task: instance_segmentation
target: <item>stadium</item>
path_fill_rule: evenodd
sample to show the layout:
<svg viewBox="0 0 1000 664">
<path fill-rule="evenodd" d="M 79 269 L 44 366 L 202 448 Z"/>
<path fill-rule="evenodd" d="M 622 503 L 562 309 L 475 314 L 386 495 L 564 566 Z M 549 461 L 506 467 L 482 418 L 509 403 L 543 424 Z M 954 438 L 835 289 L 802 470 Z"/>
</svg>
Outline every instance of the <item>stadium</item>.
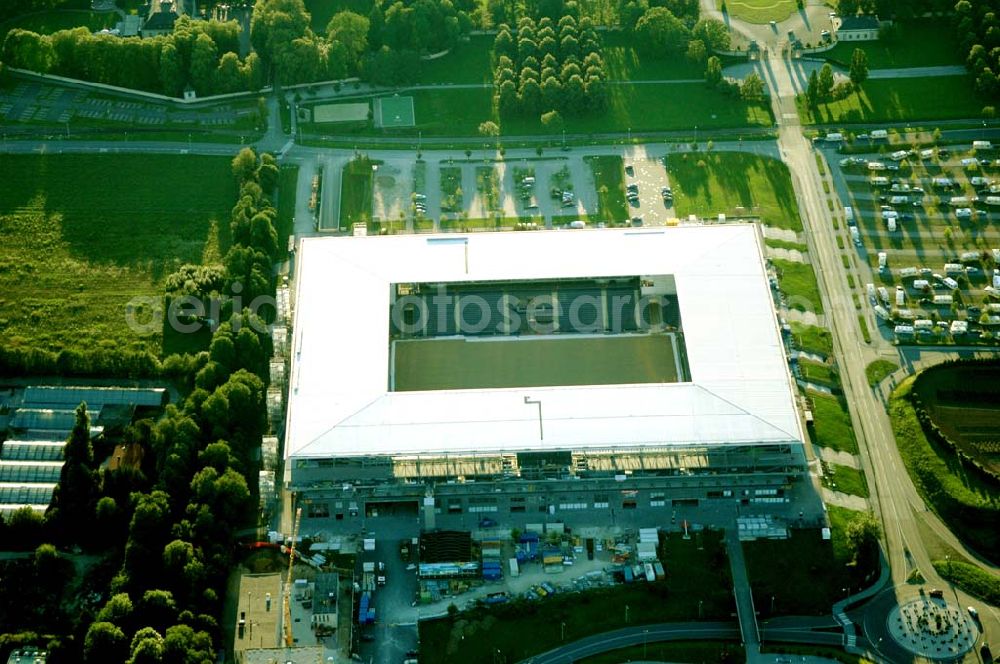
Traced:
<svg viewBox="0 0 1000 664">
<path fill-rule="evenodd" d="M 285 439 L 285 485 L 303 500 L 309 516 L 349 519 L 391 510 L 422 513 L 427 528 L 451 516 L 495 514 L 506 519 L 602 512 L 740 497 L 746 502 L 779 502 L 807 477 L 802 428 L 769 286 L 759 231 L 749 224 L 652 229 L 556 231 L 303 239 L 297 254 L 294 336 Z"/>
</svg>

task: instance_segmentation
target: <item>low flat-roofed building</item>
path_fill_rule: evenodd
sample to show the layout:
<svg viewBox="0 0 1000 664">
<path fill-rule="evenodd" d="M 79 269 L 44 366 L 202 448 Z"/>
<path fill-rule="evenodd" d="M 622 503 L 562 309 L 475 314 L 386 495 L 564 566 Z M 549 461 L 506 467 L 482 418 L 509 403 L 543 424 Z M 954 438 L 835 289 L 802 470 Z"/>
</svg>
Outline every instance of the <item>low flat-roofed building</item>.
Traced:
<svg viewBox="0 0 1000 664">
<path fill-rule="evenodd" d="M 246 574 L 241 577 L 238 599 L 237 618 L 233 651 L 238 663 L 252 661 L 244 658 L 246 652 L 251 650 L 279 648 L 282 606 L 282 582 L 280 573 L 268 574 Z"/>
<path fill-rule="evenodd" d="M 877 40 L 880 24 L 880 22 L 877 17 L 869 16 L 844 17 L 837 29 L 837 34 L 838 40 L 849 41 L 868 41 Z"/>
<path fill-rule="evenodd" d="M 307 646 L 301 647 L 262 649 L 249 650 L 244 653 L 243 664 L 324 664 L 324 649 L 320 646 Z"/>
<path fill-rule="evenodd" d="M 312 623 L 314 630 L 330 632 L 338 628 L 339 575 L 335 573 L 321 573 L 316 576 L 314 584 L 313 600 Z"/>
</svg>

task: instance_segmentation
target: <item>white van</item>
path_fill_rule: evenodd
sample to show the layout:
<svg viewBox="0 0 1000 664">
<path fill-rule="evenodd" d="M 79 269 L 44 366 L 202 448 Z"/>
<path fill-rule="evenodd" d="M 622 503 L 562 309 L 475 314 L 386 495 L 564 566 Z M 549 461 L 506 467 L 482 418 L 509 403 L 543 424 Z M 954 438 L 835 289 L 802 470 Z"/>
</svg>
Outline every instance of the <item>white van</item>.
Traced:
<svg viewBox="0 0 1000 664">
<path fill-rule="evenodd" d="M 923 291 L 929 288 L 930 284 L 928 280 L 922 279 L 916 279 L 912 284 L 912 288 L 917 291 Z"/>
<path fill-rule="evenodd" d="M 873 283 L 866 284 L 866 289 L 867 295 L 871 304 L 877 304 L 876 295 L 876 291 Z"/>
<path fill-rule="evenodd" d="M 901 307 L 905 306 L 906 300 L 906 295 L 904 290 L 901 286 L 897 286 L 895 293 L 895 302 L 897 307 Z"/>
<path fill-rule="evenodd" d="M 942 280 L 943 285 L 949 289 L 954 290 L 958 289 L 959 285 L 955 279 L 951 277 L 947 277 Z"/>
<path fill-rule="evenodd" d="M 832 133 L 828 133 L 825 138 L 826 142 L 834 143 L 837 142 L 843 142 L 844 138 L 843 134 L 838 132 L 834 132 Z"/>
<path fill-rule="evenodd" d="M 887 252 L 878 252 L 878 265 L 880 270 L 883 271 L 887 269 Z"/>
<path fill-rule="evenodd" d="M 890 154 L 890 158 L 894 161 L 901 161 L 908 156 L 908 151 L 904 150 L 900 150 L 894 152 Z"/>
<path fill-rule="evenodd" d="M 949 306 L 953 304 L 953 296 L 949 294 L 940 294 L 934 296 L 933 301 L 934 305 L 941 306 Z"/>
<path fill-rule="evenodd" d="M 890 181 L 889 178 L 882 176 L 875 176 L 870 179 L 870 183 L 872 187 L 885 187 L 890 185 Z"/>
<path fill-rule="evenodd" d="M 572 229 L 582 229 L 586 227 L 586 222 L 581 220 L 576 220 L 569 223 L 568 227 Z"/>
<path fill-rule="evenodd" d="M 870 161 L 867 165 L 869 170 L 874 171 L 882 171 L 886 170 L 886 166 L 884 163 L 877 161 Z"/>
<path fill-rule="evenodd" d="M 885 320 L 889 320 L 889 313 L 884 307 L 880 305 L 876 305 L 873 309 L 875 313 L 880 319 Z"/>
<path fill-rule="evenodd" d="M 971 147 L 975 150 L 988 150 L 992 149 L 992 145 L 990 141 L 986 140 L 974 140 Z"/>
<path fill-rule="evenodd" d="M 887 218 L 887 230 L 890 232 L 895 232 L 897 229 L 897 221 L 896 217 Z"/>
<path fill-rule="evenodd" d="M 888 135 L 887 130 L 883 129 L 877 129 L 870 132 L 869 135 L 872 140 L 887 139 Z"/>
<path fill-rule="evenodd" d="M 854 212 L 852 206 L 845 206 L 844 209 L 846 222 L 850 225 L 853 226 L 855 222 Z"/>
<path fill-rule="evenodd" d="M 955 275 L 964 274 L 964 266 L 959 263 L 945 263 L 944 268 L 945 274 L 950 276 Z"/>
<path fill-rule="evenodd" d="M 1000 196 L 995 195 L 991 195 L 984 198 L 983 203 L 988 206 L 1000 206 Z"/>
<path fill-rule="evenodd" d="M 957 218 L 962 219 L 971 219 L 973 215 L 973 212 L 971 208 L 958 208 L 955 212 Z"/>
<path fill-rule="evenodd" d="M 883 285 L 878 288 L 879 299 L 886 304 L 889 304 L 890 298 L 888 291 Z"/>
<path fill-rule="evenodd" d="M 917 267 L 904 267 L 899 270 L 899 274 L 901 278 L 907 278 L 916 277 L 918 273 Z"/>
<path fill-rule="evenodd" d="M 860 246 L 861 244 L 861 240 L 859 232 L 857 226 L 851 226 L 850 229 L 851 237 L 854 244 Z"/>
</svg>

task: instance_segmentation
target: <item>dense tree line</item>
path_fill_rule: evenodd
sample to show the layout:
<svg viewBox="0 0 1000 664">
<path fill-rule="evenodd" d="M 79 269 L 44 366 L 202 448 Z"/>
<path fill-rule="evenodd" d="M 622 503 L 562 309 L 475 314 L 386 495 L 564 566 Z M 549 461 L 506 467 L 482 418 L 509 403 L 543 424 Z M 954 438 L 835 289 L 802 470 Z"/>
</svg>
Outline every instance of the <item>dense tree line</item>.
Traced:
<svg viewBox="0 0 1000 664">
<path fill-rule="evenodd" d="M 183 15 L 176 21 L 173 31 L 169 35 L 146 38 L 93 34 L 85 28 L 58 31 L 50 36 L 20 29 L 11 30 L 3 43 L 2 58 L 9 66 L 172 96 L 179 96 L 188 84 L 201 96 L 257 89 L 263 85 L 263 75 L 257 55 L 252 53 L 242 60 L 237 56 L 240 27 L 236 22 L 197 21 Z"/>
<path fill-rule="evenodd" d="M 975 80 L 975 89 L 986 101 L 993 102 L 1000 98 L 1000 21 L 997 16 L 1000 12 L 1000 0 L 960 0 L 955 6 L 954 24 L 962 53 L 966 56 L 965 63 Z"/>
<path fill-rule="evenodd" d="M 0 524 L 0 537 L 32 545 L 46 537 L 62 545 L 118 554 L 118 566 L 104 585 L 104 600 L 76 616 L 75 643 L 60 645 L 61 661 L 169 664 L 207 664 L 214 662 L 221 634 L 219 622 L 227 575 L 232 565 L 236 529 L 254 522 L 258 448 L 267 428 L 265 394 L 271 339 L 265 323 L 248 309 L 231 305 L 225 322 L 215 330 L 208 350 L 184 362 L 182 386 L 189 394 L 178 404 L 168 406 L 161 420 L 137 422 L 121 434 L 121 443 L 139 446 L 143 453 L 140 468 L 101 468 L 84 405 L 80 407 L 64 453 L 66 460 L 53 503 L 43 519 L 29 510 L 16 512 Z M 277 183 L 277 166 L 272 156 L 244 149 L 232 162 L 240 193 L 230 219 L 233 242 L 222 267 L 184 267 L 167 279 L 168 292 L 176 296 L 250 298 L 275 292 L 272 268 L 278 249 L 271 196 Z"/>
<path fill-rule="evenodd" d="M 505 24 L 501 25 L 494 42 L 495 71 L 494 76 L 496 106 L 502 118 L 517 115 L 536 116 L 554 111 L 569 115 L 604 112 L 608 104 L 607 75 L 601 52 L 601 41 L 590 19 L 584 17 L 578 21 L 572 16 L 564 16 L 556 22 L 546 16 L 537 21 L 528 17 L 520 18 L 515 31 Z"/>
<path fill-rule="evenodd" d="M 339 79 L 355 74 L 377 84 L 400 85 L 415 82 L 419 74 L 420 55 L 448 49 L 472 27 L 467 11 L 458 8 L 449 0 L 415 0 L 375 3 L 368 16 L 345 10 L 333 15 L 324 35 L 317 35 L 310 27 L 310 16 L 301 0 L 259 0 L 254 8 L 251 24 L 251 41 L 267 66 L 271 66 L 280 82 L 286 84 Z"/>
<path fill-rule="evenodd" d="M 875 15 L 882 19 L 906 19 L 921 16 L 927 13 L 935 13 L 950 12 L 954 6 L 954 0 L 838 0 L 837 7 L 841 16 L 853 16 L 857 14 Z"/>
</svg>

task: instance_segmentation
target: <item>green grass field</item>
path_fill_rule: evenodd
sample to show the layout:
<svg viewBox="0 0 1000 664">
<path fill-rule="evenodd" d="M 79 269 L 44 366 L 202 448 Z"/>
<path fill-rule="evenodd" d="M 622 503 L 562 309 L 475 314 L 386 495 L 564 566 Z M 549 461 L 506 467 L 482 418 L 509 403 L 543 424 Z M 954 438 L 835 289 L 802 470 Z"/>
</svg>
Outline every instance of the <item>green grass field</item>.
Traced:
<svg viewBox="0 0 1000 664">
<path fill-rule="evenodd" d="M 705 67 L 683 57 L 665 58 L 654 58 L 640 53 L 635 47 L 635 38 L 628 31 L 608 31 L 603 34 L 603 48 L 602 52 L 610 80 L 640 81 L 645 80 L 672 80 L 693 79 L 704 80 Z"/>
<path fill-rule="evenodd" d="M 812 411 L 814 418 L 814 441 L 817 445 L 856 454 L 858 449 L 849 414 L 844 405 L 837 397 L 810 391 L 808 396 L 812 402 Z"/>
<path fill-rule="evenodd" d="M 624 168 L 622 156 L 590 156 L 585 158 L 592 171 L 595 187 L 598 197 L 598 209 L 596 215 L 591 215 L 606 221 L 623 221 L 628 219 L 628 210 L 625 197 Z"/>
<path fill-rule="evenodd" d="M 854 50 L 859 48 L 866 53 L 869 67 L 873 69 L 886 68 L 920 67 L 942 65 L 959 65 L 964 64 L 960 54 L 960 49 L 954 31 L 942 29 L 940 21 L 935 19 L 924 19 L 898 23 L 902 37 L 893 43 L 882 41 L 858 42 L 845 41 L 838 44 L 820 56 L 848 66 L 851 61 Z"/>
<path fill-rule="evenodd" d="M 732 599 L 728 559 L 719 533 L 709 531 L 697 534 L 687 542 L 678 534 L 671 535 L 661 550 L 661 558 L 668 578 L 662 582 L 625 585 L 579 593 L 562 593 L 534 602 L 525 600 L 495 607 L 464 612 L 456 616 L 418 622 L 422 664 L 451 664 L 455 662 L 492 662 L 499 651 L 500 661 L 515 662 L 558 646 L 564 633 L 566 643 L 586 636 L 631 625 L 693 620 L 700 612 L 704 620 L 729 619 L 735 608 Z M 625 621 L 625 606 L 629 606 L 629 621 Z"/>
<path fill-rule="evenodd" d="M 476 83 L 491 83 L 493 79 L 491 56 L 495 35 L 471 35 L 468 41 L 461 41 L 446 55 L 436 59 L 424 61 L 421 68 L 421 82 L 428 84 L 443 83 L 467 84 Z"/>
<path fill-rule="evenodd" d="M 676 382 L 678 378 L 672 338 L 664 335 L 619 337 L 579 337 L 553 336 L 546 338 L 492 338 L 484 340 L 442 339 L 396 341 L 394 345 L 394 390 L 401 391 L 521 387 L 561 385 L 618 384 Z M 496 325 L 502 321 L 496 314 Z M 478 309 L 469 307 L 477 316 Z"/>
<path fill-rule="evenodd" d="M 820 363 L 805 359 L 801 359 L 799 364 L 803 378 L 809 382 L 834 387 L 839 386 L 839 378 L 832 366 L 824 363 Z"/>
<path fill-rule="evenodd" d="M 1000 577 L 991 574 L 972 564 L 959 561 L 935 560 L 933 565 L 938 574 L 970 594 L 994 606 L 1000 606 Z"/>
<path fill-rule="evenodd" d="M 823 307 L 816 278 L 812 266 L 808 264 L 772 258 L 771 262 L 778 272 L 779 286 L 786 297 L 789 308 L 801 311 L 811 311 L 819 314 L 823 312 Z"/>
<path fill-rule="evenodd" d="M 843 493 L 867 498 L 869 495 L 868 485 L 864 474 L 862 471 L 846 466 L 834 464 L 830 466 L 831 474 L 827 477 L 830 488 Z"/>
<path fill-rule="evenodd" d="M 373 173 L 373 166 L 378 164 L 365 157 L 352 160 L 344 169 L 342 175 L 339 226 L 343 229 L 350 229 L 354 223 L 366 223 L 370 220 L 372 211 Z"/>
<path fill-rule="evenodd" d="M 728 12 L 731 17 L 743 19 L 748 22 L 762 24 L 771 21 L 782 21 L 790 16 L 797 9 L 794 0 L 725 0 L 725 4 Z M 716 6 L 721 9 L 723 0 L 716 0 Z"/>
<path fill-rule="evenodd" d="M 873 79 L 866 82 L 860 93 L 855 93 L 843 100 L 819 104 L 816 109 L 808 109 L 802 98 L 798 99 L 799 114 L 804 124 L 829 124 L 859 122 L 879 122 L 968 118 L 975 119 L 981 117 L 983 107 L 989 103 L 974 94 L 972 78 L 965 75 L 954 76 L 918 78 Z"/>
<path fill-rule="evenodd" d="M 685 217 L 690 214 L 713 217 L 722 212 L 731 216 L 748 215 L 759 216 L 765 225 L 801 231 L 802 226 L 787 166 L 778 160 L 740 152 L 708 152 L 710 153 L 668 155 L 667 170 L 674 193 L 674 205 L 678 216 Z"/>
<path fill-rule="evenodd" d="M 749 126 L 769 126 L 773 124 L 770 108 L 764 103 L 751 104 L 724 96 L 700 83 L 665 83 L 609 85 L 610 107 L 606 114 L 596 116 L 564 117 L 566 134 L 598 134 L 612 132 L 642 132 L 691 129 L 694 125 L 702 129 L 737 128 Z M 347 130 L 360 135 L 382 135 L 389 132 L 393 135 L 415 137 L 419 131 L 424 136 L 480 137 L 477 127 L 485 120 L 497 120 L 493 105 L 491 88 L 418 89 L 412 92 L 417 123 L 414 127 L 384 130 L 367 126 Z M 551 134 L 551 130 L 542 125 L 538 116 L 507 119 L 501 122 L 501 141 L 508 136 L 534 136 Z M 313 135 L 343 135 L 345 128 L 303 123 L 303 131 Z"/>
<path fill-rule="evenodd" d="M 832 355 L 832 337 L 827 329 L 791 321 L 790 326 L 792 331 L 792 335 L 798 347 L 805 351 L 827 356 Z"/>
<path fill-rule="evenodd" d="M 849 594 L 844 589 L 858 590 L 864 583 L 864 578 L 870 571 L 850 564 L 852 556 L 847 545 L 845 534 L 848 523 L 859 513 L 830 506 L 831 540 L 824 542 L 818 529 L 793 530 L 790 540 L 760 540 L 744 543 L 744 552 L 755 604 L 763 619 L 768 615 L 829 615 L 831 603 Z"/>
<path fill-rule="evenodd" d="M 0 284 L 0 329 L 7 347 L 138 350 L 160 353 L 163 335 L 139 336 L 128 329 L 125 316 L 128 303 L 135 296 L 163 297 L 163 279 L 183 263 L 218 262 L 229 246 L 229 216 L 236 194 L 229 157 L 135 155 L 93 156 L 5 156 L 0 162 Z"/>
<path fill-rule="evenodd" d="M 876 385 L 899 368 L 898 364 L 891 361 L 879 359 L 874 361 L 867 365 L 866 370 L 866 376 L 870 385 Z"/>
<path fill-rule="evenodd" d="M 119 19 L 115 12 L 99 12 L 83 10 L 55 10 L 31 14 L 14 18 L 0 24 L 0 45 L 4 41 L 8 32 L 17 28 L 23 29 L 42 34 L 50 34 L 62 30 L 72 29 L 78 27 L 86 27 L 92 32 L 96 32 L 106 28 L 113 28 Z"/>
</svg>

